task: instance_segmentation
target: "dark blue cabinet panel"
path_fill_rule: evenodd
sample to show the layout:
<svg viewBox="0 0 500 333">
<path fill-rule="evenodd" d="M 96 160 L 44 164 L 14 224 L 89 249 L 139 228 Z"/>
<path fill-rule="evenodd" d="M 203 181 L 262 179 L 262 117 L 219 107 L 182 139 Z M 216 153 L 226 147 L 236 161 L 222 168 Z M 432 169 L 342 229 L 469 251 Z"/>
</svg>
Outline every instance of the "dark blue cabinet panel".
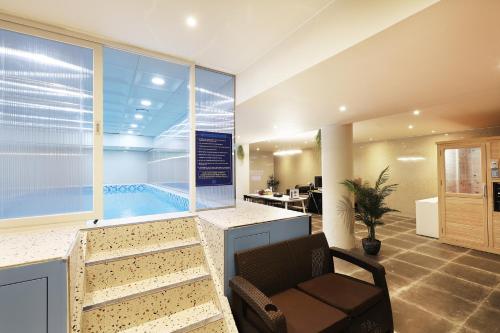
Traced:
<svg viewBox="0 0 500 333">
<path fill-rule="evenodd" d="M 0 333 L 67 333 L 67 272 L 66 261 L 62 260 L 11 268 L 0 269 Z"/>
</svg>

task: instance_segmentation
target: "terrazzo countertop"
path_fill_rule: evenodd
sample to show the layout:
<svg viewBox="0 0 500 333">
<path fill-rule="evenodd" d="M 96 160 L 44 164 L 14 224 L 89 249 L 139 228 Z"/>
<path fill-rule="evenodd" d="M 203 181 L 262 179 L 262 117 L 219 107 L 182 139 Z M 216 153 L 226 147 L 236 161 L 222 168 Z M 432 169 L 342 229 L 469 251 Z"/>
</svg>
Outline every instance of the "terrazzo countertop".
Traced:
<svg viewBox="0 0 500 333">
<path fill-rule="evenodd" d="M 20 228 L 3 231 L 0 231 L 0 269 L 4 268 L 49 261 L 67 258 L 69 253 L 76 238 L 80 226 L 74 225 L 69 226 L 51 225 L 29 228 Z"/>
<path fill-rule="evenodd" d="M 236 201 L 236 207 L 231 208 L 203 211 L 198 213 L 198 216 L 202 219 L 213 224 L 222 229 L 226 230 L 232 228 L 255 224 L 298 217 L 308 215 L 303 213 L 250 202 L 244 201 Z"/>
</svg>

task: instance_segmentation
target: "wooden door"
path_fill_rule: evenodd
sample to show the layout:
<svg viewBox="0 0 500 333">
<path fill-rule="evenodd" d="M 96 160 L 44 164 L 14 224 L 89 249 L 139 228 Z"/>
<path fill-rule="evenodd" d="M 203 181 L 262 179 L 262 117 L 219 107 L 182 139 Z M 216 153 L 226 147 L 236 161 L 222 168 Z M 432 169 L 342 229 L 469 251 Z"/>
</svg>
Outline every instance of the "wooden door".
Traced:
<svg viewBox="0 0 500 333">
<path fill-rule="evenodd" d="M 500 177 L 492 177 L 490 165 L 487 165 L 487 171 L 489 174 L 490 183 L 489 181 L 489 193 L 490 219 L 490 244 L 493 252 L 500 253 L 500 212 L 494 210 L 494 201 L 493 184 L 500 181 Z M 500 140 L 491 141 L 489 145 L 490 149 L 489 163 L 491 163 L 491 160 L 500 160 Z"/>
<path fill-rule="evenodd" d="M 441 239 L 454 244 L 478 248 L 488 247 L 488 231 L 487 222 L 488 218 L 486 184 L 486 148 L 484 144 L 468 144 L 455 145 L 449 144 L 441 147 L 439 152 L 440 166 L 440 177 Z"/>
</svg>

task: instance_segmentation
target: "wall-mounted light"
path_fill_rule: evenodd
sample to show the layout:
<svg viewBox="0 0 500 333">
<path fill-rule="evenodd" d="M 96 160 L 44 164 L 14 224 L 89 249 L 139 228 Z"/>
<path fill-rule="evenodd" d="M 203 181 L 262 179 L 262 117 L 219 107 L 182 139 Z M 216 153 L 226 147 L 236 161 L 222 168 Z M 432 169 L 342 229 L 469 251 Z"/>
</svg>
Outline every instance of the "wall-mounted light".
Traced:
<svg viewBox="0 0 500 333">
<path fill-rule="evenodd" d="M 286 150 L 278 151 L 273 153 L 274 156 L 288 156 L 292 155 L 301 154 L 302 152 L 302 150 L 300 149 L 292 149 L 290 150 Z"/>
<path fill-rule="evenodd" d="M 426 160 L 427 159 L 421 156 L 402 156 L 397 158 L 398 161 L 407 162 L 414 162 Z"/>
</svg>

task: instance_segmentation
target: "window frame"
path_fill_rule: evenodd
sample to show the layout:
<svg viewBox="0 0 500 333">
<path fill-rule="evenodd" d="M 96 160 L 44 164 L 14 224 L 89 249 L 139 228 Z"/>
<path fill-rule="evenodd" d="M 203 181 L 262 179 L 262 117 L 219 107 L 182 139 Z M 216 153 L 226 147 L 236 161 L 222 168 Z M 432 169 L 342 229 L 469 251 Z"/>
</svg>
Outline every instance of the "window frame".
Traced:
<svg viewBox="0 0 500 333">
<path fill-rule="evenodd" d="M 25 226 L 32 226 L 46 224 L 75 222 L 79 222 L 83 224 L 88 220 L 101 219 L 103 215 L 103 136 L 102 132 L 103 114 L 103 72 L 102 45 L 98 43 L 62 34 L 4 20 L 0 17 L 0 29 L 28 35 L 67 44 L 78 46 L 92 50 L 93 54 L 93 164 L 93 207 L 92 211 L 69 213 L 55 214 L 5 219 L 0 219 L 0 229 Z"/>
</svg>

